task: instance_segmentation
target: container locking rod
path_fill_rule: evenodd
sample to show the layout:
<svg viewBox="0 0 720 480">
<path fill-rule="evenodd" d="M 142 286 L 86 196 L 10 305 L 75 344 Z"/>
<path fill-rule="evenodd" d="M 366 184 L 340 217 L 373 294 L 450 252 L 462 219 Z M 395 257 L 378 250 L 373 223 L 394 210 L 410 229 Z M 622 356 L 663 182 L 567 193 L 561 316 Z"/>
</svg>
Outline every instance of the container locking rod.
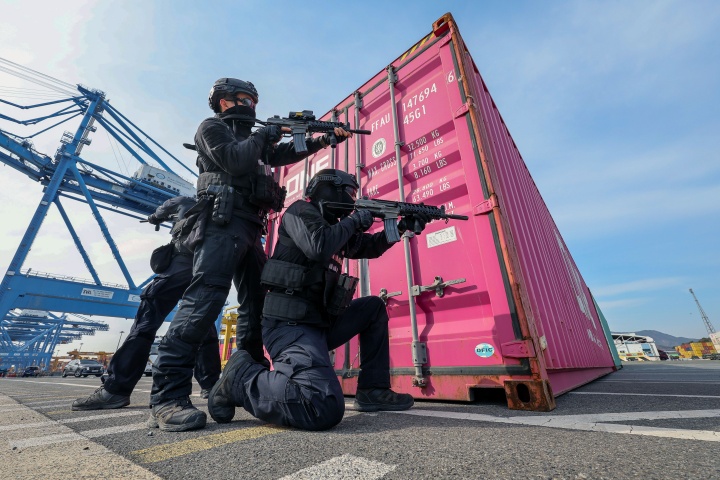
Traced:
<svg viewBox="0 0 720 480">
<path fill-rule="evenodd" d="M 397 296 L 402 294 L 402 291 L 388 292 L 386 288 L 382 288 L 378 296 L 382 299 L 382 301 L 386 304 L 389 297 Z"/>
<path fill-rule="evenodd" d="M 435 276 L 435 279 L 433 283 L 425 286 L 421 285 L 413 285 L 411 288 L 411 296 L 417 296 L 421 295 L 424 291 L 434 290 L 436 294 L 439 298 L 444 296 L 444 289 L 451 285 L 467 282 L 465 278 L 460 278 L 443 282 L 442 276 Z"/>
</svg>

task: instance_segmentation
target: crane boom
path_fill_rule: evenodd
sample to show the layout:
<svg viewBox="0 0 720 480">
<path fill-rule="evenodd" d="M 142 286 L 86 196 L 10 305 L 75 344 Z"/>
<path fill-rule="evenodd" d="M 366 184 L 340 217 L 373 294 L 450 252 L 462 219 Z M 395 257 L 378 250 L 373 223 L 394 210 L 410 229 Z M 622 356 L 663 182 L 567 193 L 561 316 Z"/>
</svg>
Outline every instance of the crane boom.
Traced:
<svg viewBox="0 0 720 480">
<path fill-rule="evenodd" d="M 689 290 L 693 297 L 696 303 L 699 310 L 704 323 L 708 334 L 712 334 L 716 332 L 714 327 L 711 323 L 707 315 L 701 305 L 691 287 Z"/>
</svg>

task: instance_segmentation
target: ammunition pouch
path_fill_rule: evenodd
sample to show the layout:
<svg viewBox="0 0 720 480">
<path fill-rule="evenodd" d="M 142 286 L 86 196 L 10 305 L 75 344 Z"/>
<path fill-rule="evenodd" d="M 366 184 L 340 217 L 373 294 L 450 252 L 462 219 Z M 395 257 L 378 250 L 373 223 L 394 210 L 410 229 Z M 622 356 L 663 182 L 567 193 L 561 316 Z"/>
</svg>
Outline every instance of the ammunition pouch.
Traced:
<svg viewBox="0 0 720 480">
<path fill-rule="evenodd" d="M 263 310 L 263 316 L 300 323 L 320 323 L 321 318 L 314 307 L 311 302 L 300 297 L 288 295 L 283 293 L 270 292 L 266 295 Z M 308 312 L 317 313 L 314 315 L 308 315 Z"/>
<path fill-rule="evenodd" d="M 260 281 L 263 286 L 268 287 L 270 291 L 266 296 L 263 311 L 263 316 L 293 322 L 308 324 L 320 324 L 324 322 L 322 316 L 318 308 L 323 304 L 321 294 L 313 292 L 312 286 L 322 285 L 325 273 L 323 268 L 319 266 L 309 267 L 269 258 L 263 269 Z"/>
<path fill-rule="evenodd" d="M 323 282 L 324 270 L 320 267 L 309 267 L 270 258 L 263 268 L 260 280 L 261 284 L 272 289 L 284 289 L 287 295 L 293 295 L 295 292 L 304 290 L 311 285 Z"/>
<path fill-rule="evenodd" d="M 196 246 L 204 240 L 204 235 L 207 224 L 207 219 L 209 212 L 209 199 L 203 198 L 187 212 L 179 231 L 177 232 L 178 240 L 182 241 L 182 246 L 193 252 Z"/>
<path fill-rule="evenodd" d="M 359 279 L 355 277 L 345 274 L 340 274 L 327 300 L 325 307 L 328 314 L 335 317 L 339 316 L 349 305 L 353 298 Z"/>
<path fill-rule="evenodd" d="M 216 196 L 217 187 L 227 186 L 234 189 L 234 196 L 228 196 L 235 199 L 230 203 L 235 209 L 258 214 L 263 217 L 264 213 L 257 210 L 272 211 L 278 212 L 282 210 L 286 194 L 286 189 L 278 184 L 271 175 L 265 172 L 270 168 L 265 165 L 260 165 L 257 173 L 251 173 L 240 176 L 232 176 L 224 172 L 207 172 L 200 174 L 197 183 L 198 196 Z"/>
<path fill-rule="evenodd" d="M 226 185 L 209 185 L 206 191 L 206 194 L 212 196 L 214 200 L 211 217 L 211 220 L 215 223 L 222 226 L 231 222 L 235 202 L 234 195 L 235 190 L 232 186 Z"/>
<path fill-rule="evenodd" d="M 265 210 L 279 212 L 283 209 L 286 195 L 286 188 L 279 185 L 271 175 L 257 174 L 252 183 L 252 192 L 249 197 L 249 202 L 256 206 Z"/>
<path fill-rule="evenodd" d="M 159 274 L 167 270 L 171 263 L 176 250 L 173 242 L 156 248 L 151 254 L 150 263 L 151 268 L 154 273 Z"/>
</svg>

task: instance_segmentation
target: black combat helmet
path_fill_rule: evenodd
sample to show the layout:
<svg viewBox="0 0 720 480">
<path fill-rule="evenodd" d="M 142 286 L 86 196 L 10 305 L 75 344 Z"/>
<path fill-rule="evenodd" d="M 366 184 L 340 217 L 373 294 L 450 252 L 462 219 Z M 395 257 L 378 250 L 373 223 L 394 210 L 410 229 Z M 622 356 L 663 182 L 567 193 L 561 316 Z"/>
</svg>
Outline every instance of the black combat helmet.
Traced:
<svg viewBox="0 0 720 480">
<path fill-rule="evenodd" d="M 259 95 L 253 83 L 233 78 L 221 78 L 216 81 L 210 91 L 208 100 L 210 108 L 215 112 L 219 112 L 219 101 L 223 98 L 234 96 L 238 93 L 244 93 L 250 95 L 253 101 L 257 104 L 259 100 Z"/>
<path fill-rule="evenodd" d="M 359 185 L 354 175 L 349 174 L 341 170 L 335 169 L 324 169 L 317 172 L 310 181 L 305 191 L 305 196 L 320 205 L 323 211 L 337 217 L 350 213 L 354 208 L 353 206 Z"/>
<path fill-rule="evenodd" d="M 305 196 L 313 200 L 322 184 L 330 184 L 339 191 L 345 191 L 354 197 L 359 187 L 355 176 L 338 169 L 324 169 L 317 172 L 310 180 L 305 191 Z M 351 192 L 346 190 L 355 190 Z"/>
</svg>

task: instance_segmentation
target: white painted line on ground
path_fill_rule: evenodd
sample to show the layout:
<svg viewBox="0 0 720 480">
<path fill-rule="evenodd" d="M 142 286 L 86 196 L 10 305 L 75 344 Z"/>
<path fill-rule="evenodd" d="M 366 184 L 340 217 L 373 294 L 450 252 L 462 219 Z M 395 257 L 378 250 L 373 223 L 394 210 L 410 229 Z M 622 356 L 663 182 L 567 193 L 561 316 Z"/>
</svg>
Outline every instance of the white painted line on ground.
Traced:
<svg viewBox="0 0 720 480">
<path fill-rule="evenodd" d="M 1 426 L 0 427 L 0 432 L 4 432 L 21 429 L 29 429 L 53 425 L 57 423 L 53 421 L 44 421 L 42 422 L 29 423 L 21 424 L 23 423 Z"/>
<path fill-rule="evenodd" d="M 661 394 L 639 393 L 633 393 L 599 392 L 568 392 L 569 394 L 582 395 L 600 395 L 623 396 L 638 396 L 661 397 L 669 397 L 692 398 L 703 398 L 720 399 L 720 396 L 706 395 L 691 395 L 669 394 Z"/>
<path fill-rule="evenodd" d="M 88 430 L 80 432 L 81 435 L 88 438 L 95 438 L 103 436 L 139 430 L 148 428 L 146 422 L 139 423 L 125 425 L 110 427 L 98 429 Z"/>
<path fill-rule="evenodd" d="M 346 454 L 315 465 L 281 478 L 280 480 L 306 480 L 322 478 L 327 480 L 356 479 L 360 478 L 369 480 L 381 478 L 396 468 L 396 465 L 390 465 L 367 459 Z"/>
<path fill-rule="evenodd" d="M 38 408 L 46 408 L 50 407 L 51 408 L 55 407 L 59 405 L 72 405 L 72 399 L 65 399 L 61 400 L 47 401 L 37 402 L 23 403 L 24 406 L 30 407 L 35 409 Z"/>
<path fill-rule="evenodd" d="M 135 411 L 126 411 L 84 416 L 85 417 L 43 421 L 44 422 L 24 423 L 10 425 L 0 426 L 0 432 L 4 432 L 21 429 L 29 429 L 54 425 L 57 424 L 67 424 L 78 423 L 88 421 L 93 421 L 102 419 L 126 417 L 131 416 L 142 415 L 147 412 Z"/>
<path fill-rule="evenodd" d="M 20 404 L 16 404 L 8 407 L 0 408 L 0 413 L 10 412 L 13 411 L 20 410 L 24 408 L 28 408 Z"/>
<path fill-rule="evenodd" d="M 720 432 L 701 430 L 664 428 L 599 423 L 605 421 L 655 420 L 683 418 L 705 418 L 720 417 L 720 410 L 702 410 L 616 413 L 576 415 L 556 415 L 501 417 L 481 414 L 413 409 L 399 412 L 388 412 L 404 414 L 440 418 L 535 426 L 600 432 L 655 436 L 668 438 L 689 439 L 708 441 L 720 441 Z"/>
<path fill-rule="evenodd" d="M 720 410 L 714 409 L 712 410 L 665 411 L 653 411 L 609 413 L 566 415 L 519 416 L 507 417 L 510 420 L 516 421 L 527 424 L 542 425 L 555 423 L 578 422 L 588 422 L 592 423 L 603 422 L 613 422 L 643 420 L 681 419 L 696 418 L 711 418 L 720 417 Z"/>
<path fill-rule="evenodd" d="M 147 428 L 146 422 L 98 429 L 87 430 L 79 432 L 53 435 L 49 435 L 29 438 L 21 440 L 9 441 L 10 449 L 17 448 L 23 448 L 39 446 L 72 441 L 82 440 L 120 433 L 123 433 Z"/>
<path fill-rule="evenodd" d="M 78 384 L 62 382 L 59 383 L 55 382 L 49 382 L 33 380 L 22 380 L 22 382 L 29 383 L 33 383 L 48 384 L 54 386 L 78 386 L 88 388 L 92 388 L 96 389 L 101 386 L 95 383 L 93 385 L 83 384 Z"/>
<path fill-rule="evenodd" d="M 559 425 L 555 427 L 558 428 L 613 433 L 649 436 L 690 440 L 711 441 L 720 442 L 720 432 L 701 430 L 694 430 L 641 426 L 637 426 L 617 424 L 593 423 L 586 423 L 581 423 L 570 424 L 563 426 Z"/>
<path fill-rule="evenodd" d="M 88 440 L 78 433 L 66 433 L 64 434 L 48 435 L 40 437 L 35 437 L 22 440 L 10 441 L 9 443 L 10 449 L 32 447 L 52 444 L 66 442 L 82 440 Z"/>
<path fill-rule="evenodd" d="M 83 417 L 77 418 L 63 419 L 55 420 L 59 423 L 66 424 L 83 422 L 84 421 L 91 421 L 101 419 L 113 418 L 126 417 L 140 415 L 148 415 L 148 412 L 133 410 L 127 410 L 118 412 L 98 414 L 94 415 L 90 415 Z"/>
</svg>

